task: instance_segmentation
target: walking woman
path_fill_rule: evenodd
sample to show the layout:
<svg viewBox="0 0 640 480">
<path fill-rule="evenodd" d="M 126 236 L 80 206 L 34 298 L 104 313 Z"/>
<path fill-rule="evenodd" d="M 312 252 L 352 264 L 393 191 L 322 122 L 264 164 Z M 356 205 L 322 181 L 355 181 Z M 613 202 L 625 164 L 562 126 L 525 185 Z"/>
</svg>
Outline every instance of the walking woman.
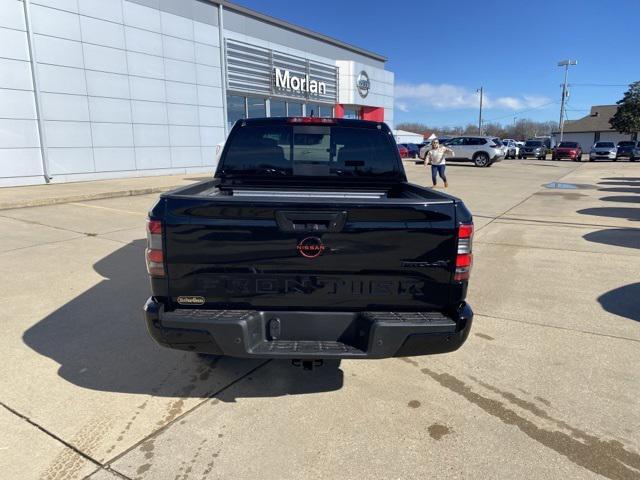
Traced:
<svg viewBox="0 0 640 480">
<path fill-rule="evenodd" d="M 453 155 L 454 151 L 440 144 L 438 140 L 434 139 L 431 144 L 431 148 L 427 153 L 425 160 L 425 165 L 431 165 L 431 171 L 433 187 L 435 187 L 437 183 L 437 174 L 443 180 L 445 189 L 448 187 L 445 171 L 446 166 L 445 155 Z"/>
</svg>

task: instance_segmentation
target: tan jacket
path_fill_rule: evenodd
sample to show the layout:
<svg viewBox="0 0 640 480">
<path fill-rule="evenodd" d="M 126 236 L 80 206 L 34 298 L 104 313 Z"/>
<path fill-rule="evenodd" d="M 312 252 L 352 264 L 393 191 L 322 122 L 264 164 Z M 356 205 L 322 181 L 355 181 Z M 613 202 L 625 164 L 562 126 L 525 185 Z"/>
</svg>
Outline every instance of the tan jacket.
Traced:
<svg viewBox="0 0 640 480">
<path fill-rule="evenodd" d="M 445 159 L 445 155 L 452 155 L 455 153 L 450 149 L 445 146 L 441 145 L 436 149 L 432 149 L 428 151 L 425 160 L 425 165 L 429 164 L 434 165 L 443 165 L 446 163 Z"/>
</svg>

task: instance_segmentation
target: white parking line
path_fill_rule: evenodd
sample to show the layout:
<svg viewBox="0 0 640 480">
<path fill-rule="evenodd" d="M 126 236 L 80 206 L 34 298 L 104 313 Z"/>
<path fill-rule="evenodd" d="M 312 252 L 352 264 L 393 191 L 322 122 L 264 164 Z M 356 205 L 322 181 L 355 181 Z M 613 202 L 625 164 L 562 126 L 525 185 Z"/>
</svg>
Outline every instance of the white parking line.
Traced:
<svg viewBox="0 0 640 480">
<path fill-rule="evenodd" d="M 143 213 L 125 210 L 115 208 L 96 205 L 91 205 L 80 203 L 75 203 L 71 202 L 70 205 L 80 206 L 89 208 L 93 208 L 113 211 L 135 215 L 142 216 L 146 216 L 146 213 Z"/>
</svg>

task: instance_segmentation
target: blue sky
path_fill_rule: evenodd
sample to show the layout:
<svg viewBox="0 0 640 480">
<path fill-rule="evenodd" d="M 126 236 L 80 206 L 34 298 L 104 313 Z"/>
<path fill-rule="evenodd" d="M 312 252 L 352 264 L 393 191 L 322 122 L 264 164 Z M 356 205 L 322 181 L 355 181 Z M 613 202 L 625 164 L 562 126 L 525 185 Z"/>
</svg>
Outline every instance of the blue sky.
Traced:
<svg viewBox="0 0 640 480">
<path fill-rule="evenodd" d="M 486 121 L 513 122 L 515 117 L 557 121 L 559 114 L 560 87 L 564 72 L 556 63 L 564 58 L 578 59 L 578 65 L 570 69 L 569 82 L 577 84 L 571 89 L 567 115 L 570 120 L 586 115 L 591 105 L 615 103 L 625 91 L 625 87 L 590 86 L 594 84 L 625 85 L 640 79 L 640 0 L 534 0 L 526 2 L 516 0 L 431 2 L 427 0 L 368 1 L 338 0 L 307 1 L 303 0 L 234 0 L 239 4 L 373 51 L 388 56 L 387 68 L 395 73 L 396 91 L 395 122 L 418 121 L 437 126 L 477 123 L 477 87 L 484 86 L 488 105 L 484 115 Z"/>
</svg>

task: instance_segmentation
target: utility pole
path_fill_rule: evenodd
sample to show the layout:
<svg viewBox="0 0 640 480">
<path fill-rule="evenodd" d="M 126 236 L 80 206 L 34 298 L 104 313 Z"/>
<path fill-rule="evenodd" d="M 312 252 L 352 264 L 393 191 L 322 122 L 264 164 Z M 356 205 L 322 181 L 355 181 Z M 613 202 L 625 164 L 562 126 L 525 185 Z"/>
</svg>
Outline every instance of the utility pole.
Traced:
<svg viewBox="0 0 640 480">
<path fill-rule="evenodd" d="M 565 107 L 566 99 L 568 95 L 567 87 L 568 73 L 568 67 L 571 66 L 577 65 L 577 60 L 571 60 L 567 59 L 559 62 L 558 66 L 565 66 L 564 81 L 562 87 L 562 91 L 560 111 L 559 127 L 560 133 L 560 142 L 562 142 L 563 138 L 565 114 Z"/>
<path fill-rule="evenodd" d="M 483 98 L 483 87 L 481 86 L 477 91 L 480 95 L 479 111 L 479 115 L 478 126 L 479 135 L 482 135 L 482 118 Z"/>
</svg>

